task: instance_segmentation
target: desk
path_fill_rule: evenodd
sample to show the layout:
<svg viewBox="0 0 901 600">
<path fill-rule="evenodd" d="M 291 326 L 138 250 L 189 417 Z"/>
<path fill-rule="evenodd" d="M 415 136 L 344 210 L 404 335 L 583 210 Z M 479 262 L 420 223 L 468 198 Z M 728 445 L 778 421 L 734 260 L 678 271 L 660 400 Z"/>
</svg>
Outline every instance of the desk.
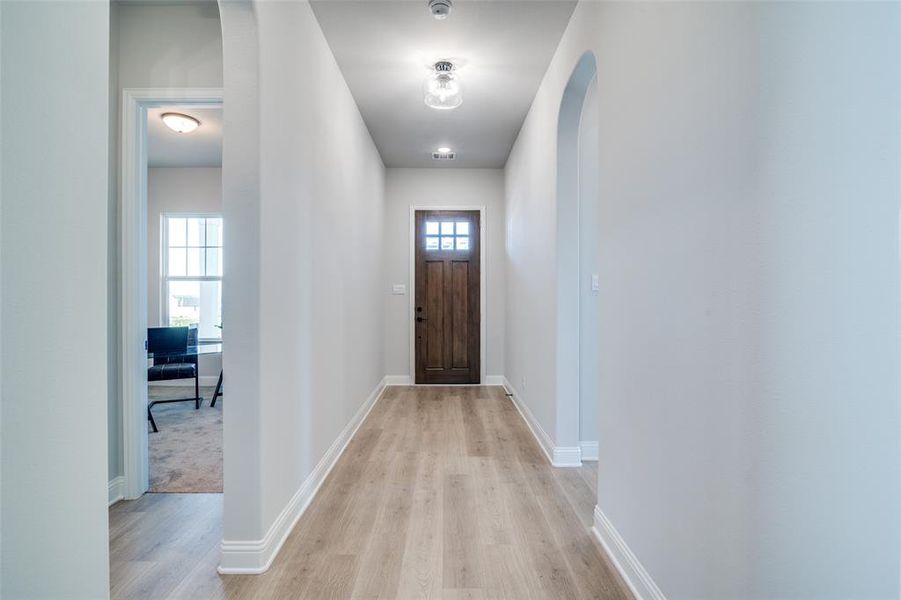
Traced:
<svg viewBox="0 0 901 600">
<path fill-rule="evenodd" d="M 192 346 L 188 346 L 185 350 L 171 353 L 158 353 L 147 352 L 147 359 L 160 358 L 172 358 L 184 356 L 188 357 L 205 355 L 218 354 L 222 352 L 222 342 L 217 343 L 203 343 Z"/>
<path fill-rule="evenodd" d="M 166 358 L 197 357 L 206 355 L 221 354 L 222 350 L 222 343 L 203 343 L 195 345 L 188 346 L 185 350 L 171 353 L 149 352 L 147 354 L 148 361 L 157 358 Z M 153 418 L 151 410 L 156 404 L 189 401 L 196 401 L 202 404 L 203 398 L 199 397 L 155 400 L 148 403 L 148 418 L 153 428 L 154 433 L 158 431 L 157 427 Z M 217 397 L 222 395 L 221 389 L 222 385 L 222 372 L 220 371 L 218 382 L 213 397 L 211 406 L 214 406 Z M 199 370 L 199 363 L 197 367 Z"/>
</svg>

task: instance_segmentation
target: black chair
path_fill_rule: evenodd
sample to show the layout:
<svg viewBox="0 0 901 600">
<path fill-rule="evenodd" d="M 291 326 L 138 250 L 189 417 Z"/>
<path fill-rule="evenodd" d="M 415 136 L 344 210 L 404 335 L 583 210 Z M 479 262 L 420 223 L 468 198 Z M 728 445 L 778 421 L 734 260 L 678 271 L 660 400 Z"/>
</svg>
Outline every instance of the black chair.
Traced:
<svg viewBox="0 0 901 600">
<path fill-rule="evenodd" d="M 223 380 L 223 372 L 224 371 L 220 370 L 220 374 L 215 388 L 210 407 L 215 407 L 217 398 L 223 396 L 222 386 Z"/>
<path fill-rule="evenodd" d="M 154 432 L 159 432 L 152 414 L 152 407 L 157 404 L 164 403 L 191 401 L 195 401 L 195 409 L 199 409 L 202 399 L 199 394 L 199 372 L 197 355 L 186 354 L 189 346 L 196 347 L 198 340 L 196 327 L 161 327 L 148 329 L 148 352 L 153 353 L 153 366 L 148 368 L 148 382 L 184 379 L 194 378 L 195 397 L 187 398 L 155 400 L 148 403 L 148 417 Z"/>
</svg>

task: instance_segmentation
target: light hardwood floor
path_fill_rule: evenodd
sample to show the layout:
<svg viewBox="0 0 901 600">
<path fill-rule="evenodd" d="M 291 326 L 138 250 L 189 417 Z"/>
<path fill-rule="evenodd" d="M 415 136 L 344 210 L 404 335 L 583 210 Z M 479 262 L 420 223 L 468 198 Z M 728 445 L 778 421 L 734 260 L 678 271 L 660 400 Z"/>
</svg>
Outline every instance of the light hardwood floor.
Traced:
<svg viewBox="0 0 901 600">
<path fill-rule="evenodd" d="M 260 576 L 220 576 L 216 572 L 221 535 L 222 497 L 216 494 L 149 494 L 134 502 L 121 502 L 110 508 L 111 590 L 112 598 L 304 598 L 501 599 L 630 598 L 626 589 L 589 531 L 596 492 L 596 462 L 579 469 L 552 469 L 510 400 L 500 387 L 390 387 L 373 409 L 290 536 L 269 571 Z"/>
</svg>

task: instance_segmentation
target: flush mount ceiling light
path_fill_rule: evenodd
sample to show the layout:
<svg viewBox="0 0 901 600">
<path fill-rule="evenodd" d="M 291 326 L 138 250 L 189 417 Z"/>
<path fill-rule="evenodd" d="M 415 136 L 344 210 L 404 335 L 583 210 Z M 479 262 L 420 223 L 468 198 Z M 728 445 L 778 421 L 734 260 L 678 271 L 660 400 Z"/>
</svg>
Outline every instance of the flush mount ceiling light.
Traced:
<svg viewBox="0 0 901 600">
<path fill-rule="evenodd" d="M 452 0 L 428 0 L 428 7 L 433 17 L 438 20 L 445 20 L 452 11 Z"/>
<path fill-rule="evenodd" d="M 441 110 L 454 109 L 462 104 L 462 92 L 460 84 L 454 73 L 454 64 L 448 61 L 438 61 L 433 65 L 434 73 L 425 81 L 425 104 L 430 107 Z"/>
<path fill-rule="evenodd" d="M 189 133 L 197 129 L 200 124 L 200 121 L 193 117 L 179 113 L 169 112 L 161 115 L 161 118 L 165 125 L 177 133 Z"/>
</svg>

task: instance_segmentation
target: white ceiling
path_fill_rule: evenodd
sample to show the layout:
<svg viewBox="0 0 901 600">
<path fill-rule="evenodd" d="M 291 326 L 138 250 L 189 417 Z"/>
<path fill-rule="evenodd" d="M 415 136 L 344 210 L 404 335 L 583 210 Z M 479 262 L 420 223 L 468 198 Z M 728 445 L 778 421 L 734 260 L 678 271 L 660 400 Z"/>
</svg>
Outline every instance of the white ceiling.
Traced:
<svg viewBox="0 0 901 600">
<path fill-rule="evenodd" d="M 574 8 L 574 0 L 456 0 L 452 14 L 441 22 L 430 16 L 426 0 L 312 0 L 312 7 L 387 167 L 502 167 Z M 423 101 L 423 82 L 430 73 L 429 64 L 448 57 L 458 64 L 458 76 L 463 86 L 463 105 L 456 109 L 444 112 L 426 107 Z M 457 151 L 456 162 L 440 162 L 431 160 L 431 150 L 445 145 Z"/>
<path fill-rule="evenodd" d="M 168 107 L 148 110 L 148 166 L 153 167 L 222 167 L 222 143 L 223 135 L 222 108 L 207 109 Z M 160 119 L 163 112 L 178 112 L 192 116 L 200 121 L 201 125 L 191 133 L 179 134 L 169 129 Z"/>
</svg>

